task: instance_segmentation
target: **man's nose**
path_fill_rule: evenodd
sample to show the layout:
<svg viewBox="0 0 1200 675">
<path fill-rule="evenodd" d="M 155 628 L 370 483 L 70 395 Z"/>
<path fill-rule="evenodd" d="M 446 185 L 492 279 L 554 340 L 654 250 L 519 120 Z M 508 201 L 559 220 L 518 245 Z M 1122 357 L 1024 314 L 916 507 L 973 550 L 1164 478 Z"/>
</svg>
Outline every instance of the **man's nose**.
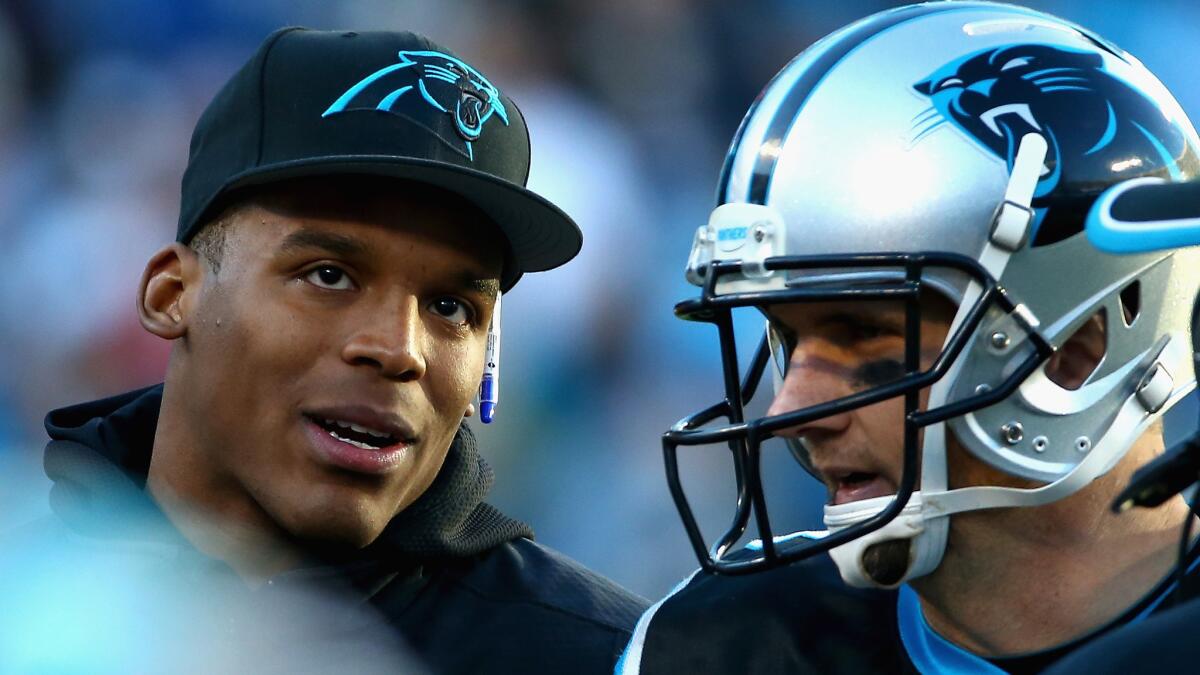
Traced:
<svg viewBox="0 0 1200 675">
<path fill-rule="evenodd" d="M 346 343 L 343 349 L 342 359 L 352 365 L 365 365 L 375 368 L 385 377 L 403 382 L 419 380 L 426 372 L 424 349 L 427 338 L 419 301 L 414 296 L 392 303 L 385 309 L 376 309 L 369 311 L 367 321 Z"/>
<path fill-rule="evenodd" d="M 767 412 L 768 416 L 776 416 L 834 400 L 853 393 L 848 367 L 827 355 L 822 355 L 806 348 L 802 344 L 793 351 L 787 373 Z M 834 434 L 845 430 L 849 424 L 850 418 L 849 412 L 815 419 L 775 432 L 775 436 L 800 437 L 817 434 Z"/>
</svg>

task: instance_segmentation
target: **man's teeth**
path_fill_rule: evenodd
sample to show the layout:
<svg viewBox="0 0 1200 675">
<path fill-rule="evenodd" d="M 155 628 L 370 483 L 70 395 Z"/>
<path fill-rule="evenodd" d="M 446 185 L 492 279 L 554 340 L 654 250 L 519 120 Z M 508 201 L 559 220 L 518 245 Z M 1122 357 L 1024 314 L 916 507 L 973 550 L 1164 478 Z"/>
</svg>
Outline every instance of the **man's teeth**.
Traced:
<svg viewBox="0 0 1200 675">
<path fill-rule="evenodd" d="M 326 431 L 330 436 L 342 442 L 352 445 L 361 449 L 372 450 L 378 450 L 380 446 L 374 446 L 341 436 L 332 431 Z"/>
<path fill-rule="evenodd" d="M 381 432 L 354 424 L 330 419 L 323 420 L 329 425 L 351 430 L 360 433 L 366 434 L 383 439 L 388 439 L 392 436 L 385 432 Z"/>
</svg>

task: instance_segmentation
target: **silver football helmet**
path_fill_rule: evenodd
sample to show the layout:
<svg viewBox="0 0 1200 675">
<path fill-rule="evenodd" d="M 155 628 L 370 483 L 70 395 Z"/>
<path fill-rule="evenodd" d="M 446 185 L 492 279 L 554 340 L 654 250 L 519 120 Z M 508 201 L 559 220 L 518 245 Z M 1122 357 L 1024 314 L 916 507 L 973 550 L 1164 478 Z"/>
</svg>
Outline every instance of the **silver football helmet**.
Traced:
<svg viewBox="0 0 1200 675">
<path fill-rule="evenodd" d="M 800 54 L 773 79 L 742 121 L 721 174 L 717 208 L 695 237 L 686 276 L 703 294 L 676 307 L 678 316 L 717 324 L 722 342 L 726 399 L 677 423 L 663 438 L 669 485 L 702 566 L 721 573 L 743 573 L 830 551 L 848 584 L 893 586 L 936 569 L 944 551 L 950 514 L 980 509 L 1044 504 L 1068 496 L 1113 467 L 1148 426 L 1196 386 L 1188 330 L 1200 269 L 1196 248 L 1116 256 L 1097 250 L 1082 233 L 1087 210 L 1104 188 L 1130 178 L 1183 181 L 1200 174 L 1200 139 L 1173 97 L 1138 60 L 1087 30 L 1040 12 L 1004 4 L 955 1 L 907 6 L 870 16 L 831 34 Z M 905 374 L 894 382 L 785 414 L 746 420 L 744 407 L 783 341 L 769 323 L 759 352 L 742 381 L 733 342 L 732 309 L 788 302 L 870 299 L 903 298 L 908 308 Z M 771 528 L 759 473 L 761 442 L 780 430 L 896 396 L 906 399 L 904 472 L 897 495 L 826 507 L 824 532 L 774 533 Z M 710 547 L 700 531 L 678 476 L 680 447 L 727 444 L 735 460 L 739 497 L 732 526 Z M 1089 319 L 1103 310 L 1107 348 L 1100 364 L 1077 389 L 1069 390 L 1046 377 L 1044 361 Z M 1045 484 L 1033 489 L 985 486 L 948 489 L 946 462 L 946 428 L 970 454 L 1006 473 Z M 923 370 L 917 355 L 918 294 L 929 287 L 958 307 L 940 357 Z M 909 540 L 908 567 L 900 578 L 874 579 L 861 560 L 869 546 L 888 540 Z M 761 539 L 742 549 L 733 549 L 754 517 Z M 788 440 L 796 459 L 807 462 L 803 441 Z M 786 353 L 773 370 L 777 387 L 786 370 Z M 916 394 L 929 389 L 923 408 Z"/>
</svg>

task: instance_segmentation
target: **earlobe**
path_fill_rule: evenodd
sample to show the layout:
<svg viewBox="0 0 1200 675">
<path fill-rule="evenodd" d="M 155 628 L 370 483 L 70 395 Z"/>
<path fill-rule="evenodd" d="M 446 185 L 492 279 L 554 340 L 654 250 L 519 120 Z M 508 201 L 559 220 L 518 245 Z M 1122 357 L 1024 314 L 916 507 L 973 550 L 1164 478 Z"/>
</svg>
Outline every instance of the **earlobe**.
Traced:
<svg viewBox="0 0 1200 675">
<path fill-rule="evenodd" d="M 147 331 L 165 339 L 173 340 L 184 336 L 193 299 L 202 282 L 203 268 L 195 252 L 182 244 L 173 243 L 161 249 L 149 260 L 143 273 L 138 292 L 138 309 L 140 322 Z"/>
<path fill-rule="evenodd" d="M 468 417 L 472 417 L 475 413 L 475 406 L 473 403 L 468 405 L 464 414 L 464 418 Z"/>
</svg>

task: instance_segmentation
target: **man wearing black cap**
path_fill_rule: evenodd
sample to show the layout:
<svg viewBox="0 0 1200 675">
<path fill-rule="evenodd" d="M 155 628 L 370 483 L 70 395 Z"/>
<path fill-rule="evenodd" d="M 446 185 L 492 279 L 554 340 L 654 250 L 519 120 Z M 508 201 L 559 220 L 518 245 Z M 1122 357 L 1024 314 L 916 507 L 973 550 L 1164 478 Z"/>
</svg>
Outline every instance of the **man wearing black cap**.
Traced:
<svg viewBox="0 0 1200 675">
<path fill-rule="evenodd" d="M 436 672 L 610 672 L 644 604 L 640 599 L 532 540 L 531 529 L 482 502 L 493 478 L 462 418 L 472 415 L 490 338 L 496 334 L 500 296 L 524 274 L 558 267 L 579 252 L 582 234 L 565 214 L 524 187 L 530 161 L 528 131 L 518 108 L 476 69 L 423 38 L 407 33 L 340 33 L 287 29 L 274 33 L 213 100 L 196 125 L 185 175 L 177 241 L 154 254 L 143 274 L 137 305 L 145 329 L 174 343 L 165 384 L 49 413 L 46 463 L 55 517 L 45 530 L 104 541 L 165 530 L 184 535 L 166 561 L 203 558 L 265 595 L 282 586 L 338 581 L 375 606 Z M 138 502 L 170 528 L 109 528 L 110 505 Z"/>
</svg>

